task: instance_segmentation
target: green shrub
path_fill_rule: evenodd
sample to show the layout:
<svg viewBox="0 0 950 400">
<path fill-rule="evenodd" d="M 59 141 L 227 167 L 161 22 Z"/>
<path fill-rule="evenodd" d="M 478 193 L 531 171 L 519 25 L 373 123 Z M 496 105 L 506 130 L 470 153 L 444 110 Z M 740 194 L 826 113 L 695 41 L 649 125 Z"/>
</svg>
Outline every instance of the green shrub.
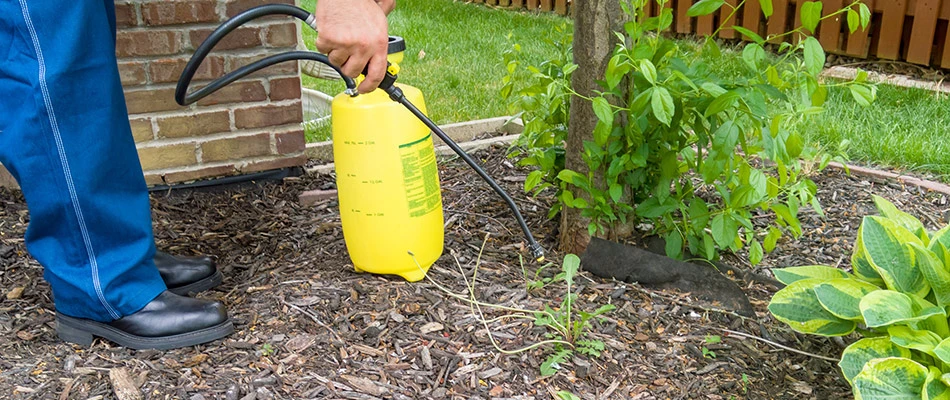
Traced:
<svg viewBox="0 0 950 400">
<path fill-rule="evenodd" d="M 876 195 L 874 200 L 881 215 L 865 217 L 859 229 L 852 256 L 852 274 L 829 266 L 804 266 L 775 270 L 775 278 L 788 285 L 773 296 L 769 309 L 774 316 L 798 332 L 827 336 L 842 336 L 856 331 L 865 337 L 844 349 L 839 365 L 844 376 L 852 385 L 855 397 L 866 400 L 879 399 L 950 399 L 950 331 L 947 318 L 950 295 L 950 225 L 936 232 L 928 232 L 920 221 Z"/>
<path fill-rule="evenodd" d="M 516 51 L 505 56 L 509 72 L 503 92 L 512 108 L 520 112 L 527 125 L 514 153 L 524 155 L 520 164 L 538 167 L 526 178 L 525 191 L 555 188 L 559 202 L 550 210 L 552 215 L 564 207 L 580 208 L 582 216 L 590 219 L 589 234 L 603 234 L 615 226 L 646 223 L 666 239 L 668 256 L 681 257 L 684 251 L 713 260 L 720 251 L 748 249 L 751 263 L 757 264 L 783 234 L 800 235 L 799 208 L 809 205 L 821 213 L 816 186 L 807 176 L 810 172 L 824 167 L 833 157 L 828 153 L 804 146 L 799 123 L 821 112 L 828 88 L 818 80 L 826 56 L 816 38 L 805 35 L 805 30 L 813 31 L 821 20 L 847 14 L 853 30 L 868 23 L 871 14 L 860 1 L 822 17 L 821 2 L 803 2 L 801 19 L 804 26 L 786 34 L 804 37 L 797 45 L 782 44 L 773 58 L 765 52 L 766 40 L 739 26 L 730 27 L 753 39 L 741 53 L 749 77 L 725 80 L 710 65 L 722 55 L 716 41 L 708 39 L 699 53 L 661 34 L 672 24 L 672 9 L 665 7 L 660 15 L 648 18 L 643 10 L 652 1 L 666 4 L 667 0 L 621 0 L 628 21 L 604 73 L 603 90 L 589 99 L 598 120 L 591 139 L 583 144 L 583 157 L 589 172 L 565 170 L 563 157 L 571 95 L 580 96 L 571 90 L 569 78 L 576 67 L 567 56 L 533 68 L 520 65 Z M 849 87 L 862 105 L 874 99 L 874 88 L 863 83 L 864 75 L 854 82 L 838 84 Z M 690 16 L 707 14 L 724 7 L 723 0 L 701 0 L 690 9 Z M 770 214 L 764 227 L 751 222 L 762 213 Z M 772 7 L 762 7 L 768 17 Z M 722 12 L 735 13 L 739 6 Z"/>
</svg>

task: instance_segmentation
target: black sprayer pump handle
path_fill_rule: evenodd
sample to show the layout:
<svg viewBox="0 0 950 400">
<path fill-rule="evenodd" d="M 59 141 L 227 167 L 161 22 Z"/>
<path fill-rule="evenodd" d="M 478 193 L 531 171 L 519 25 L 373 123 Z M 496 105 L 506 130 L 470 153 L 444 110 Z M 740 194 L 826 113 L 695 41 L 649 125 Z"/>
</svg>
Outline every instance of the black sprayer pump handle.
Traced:
<svg viewBox="0 0 950 400">
<path fill-rule="evenodd" d="M 285 4 L 267 4 L 247 10 L 231 18 L 216 29 L 196 50 L 184 69 L 176 87 L 175 100 L 181 105 L 188 105 L 251 73 L 277 63 L 292 60 L 313 60 L 329 66 L 339 73 L 346 83 L 346 93 L 352 96 L 358 95 L 354 80 L 344 75 L 340 69 L 330 63 L 326 55 L 308 51 L 292 51 L 268 57 L 247 65 L 211 82 L 204 87 L 192 93 L 187 93 L 188 88 L 200 64 L 218 42 L 231 31 L 250 20 L 269 15 L 290 15 L 302 20 L 315 29 L 314 15 L 298 7 Z M 529 249 L 536 260 L 540 262 L 544 259 L 544 252 L 531 233 L 514 200 L 462 149 L 432 121 L 406 98 L 400 88 L 395 85 L 398 76 L 387 69 L 386 74 L 378 87 L 387 93 L 391 99 L 401 104 L 419 119 L 440 138 L 472 168 L 485 181 L 489 184 L 496 193 L 504 199 L 513 213 L 529 243 Z"/>
</svg>

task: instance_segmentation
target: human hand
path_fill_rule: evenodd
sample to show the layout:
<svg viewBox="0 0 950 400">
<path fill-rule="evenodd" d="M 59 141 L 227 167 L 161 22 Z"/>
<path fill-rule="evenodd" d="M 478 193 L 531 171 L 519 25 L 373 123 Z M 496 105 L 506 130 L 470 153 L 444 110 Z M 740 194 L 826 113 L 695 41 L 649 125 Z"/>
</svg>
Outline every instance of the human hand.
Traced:
<svg viewBox="0 0 950 400">
<path fill-rule="evenodd" d="M 355 78 L 366 69 L 366 76 L 357 89 L 361 93 L 366 93 L 375 89 L 383 79 L 387 67 L 388 33 L 388 25 L 385 14 L 395 6 L 394 0 L 318 0 L 314 14 L 319 31 L 316 43 L 317 50 L 327 55 L 331 63 L 339 67 L 344 75 Z"/>
</svg>

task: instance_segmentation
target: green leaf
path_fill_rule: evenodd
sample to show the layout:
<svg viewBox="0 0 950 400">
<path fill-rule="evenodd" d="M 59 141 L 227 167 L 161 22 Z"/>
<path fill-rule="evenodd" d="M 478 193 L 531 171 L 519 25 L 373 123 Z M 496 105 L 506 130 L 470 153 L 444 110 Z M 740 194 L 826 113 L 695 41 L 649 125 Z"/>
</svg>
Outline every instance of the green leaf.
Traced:
<svg viewBox="0 0 950 400">
<path fill-rule="evenodd" d="M 683 238 L 679 231 L 673 230 L 666 235 L 665 242 L 665 250 L 668 257 L 674 258 L 678 258 L 682 254 L 683 242 Z"/>
<path fill-rule="evenodd" d="M 769 226 L 769 231 L 763 241 L 764 250 L 768 253 L 771 253 L 775 248 L 778 240 L 781 236 L 781 231 L 777 228 L 773 226 Z"/>
<path fill-rule="evenodd" d="M 812 33 L 814 33 L 822 15 L 822 2 L 806 1 L 800 6 L 801 14 L 801 21 L 803 26 Z"/>
<path fill-rule="evenodd" d="M 689 211 L 689 216 L 691 225 L 694 230 L 699 231 L 706 227 L 710 218 L 710 211 L 706 202 L 699 197 L 695 197 L 690 200 Z"/>
<path fill-rule="evenodd" d="M 941 370 L 933 366 L 930 366 L 927 378 L 924 386 L 922 399 L 927 400 L 950 400 L 950 388 L 941 379 L 942 375 Z"/>
<path fill-rule="evenodd" d="M 876 93 L 877 89 L 876 86 L 872 86 L 863 84 L 853 84 L 848 86 L 852 95 L 856 102 L 862 106 L 867 107 L 873 103 L 876 98 Z"/>
<path fill-rule="evenodd" d="M 785 146 L 787 154 L 790 158 L 798 158 L 801 154 L 804 149 L 804 141 L 801 135 L 797 132 L 793 132 L 788 135 L 785 142 Z"/>
<path fill-rule="evenodd" d="M 758 65 L 766 58 L 765 51 L 758 43 L 750 43 L 743 49 L 742 57 L 746 64 L 750 69 L 754 71 L 758 71 Z"/>
<path fill-rule="evenodd" d="M 867 29 L 868 26 L 871 20 L 872 14 L 867 4 L 861 3 L 859 5 L 860 19 L 862 28 Z"/>
<path fill-rule="evenodd" d="M 831 313 L 840 318 L 860 322 L 864 322 L 859 305 L 862 298 L 866 295 L 874 291 L 881 289 L 874 285 L 856 279 L 842 278 L 835 278 L 827 281 L 819 285 L 814 288 L 817 297 L 822 306 Z"/>
<path fill-rule="evenodd" d="M 581 400 L 579 397 L 570 392 L 566 391 L 561 391 L 557 392 L 558 397 L 562 400 Z"/>
<path fill-rule="evenodd" d="M 609 194 L 611 198 L 614 202 L 620 202 L 623 192 L 623 187 L 616 183 L 612 183 L 609 188 Z"/>
<path fill-rule="evenodd" d="M 766 18 L 769 18 L 773 13 L 773 9 L 772 0 L 759 0 L 760 6 L 763 13 Z"/>
<path fill-rule="evenodd" d="M 950 363 L 950 338 L 947 338 L 940 341 L 933 351 L 933 355 L 945 363 Z"/>
<path fill-rule="evenodd" d="M 864 248 L 863 241 L 859 239 L 863 237 L 863 225 L 858 227 L 857 239 L 855 243 L 851 260 L 852 266 L 852 272 L 858 277 L 863 280 L 881 287 L 885 286 L 884 280 L 871 263 Z"/>
<path fill-rule="evenodd" d="M 910 358 L 912 353 L 908 350 L 898 346 L 891 342 L 887 336 L 880 337 L 864 338 L 853 343 L 846 348 L 842 354 L 838 365 L 847 381 L 851 384 L 855 376 L 859 374 L 867 363 L 875 359 L 893 357 Z"/>
<path fill-rule="evenodd" d="M 564 258 L 562 264 L 562 270 L 564 273 L 564 279 L 568 285 L 572 285 L 574 276 L 576 276 L 580 266 L 580 259 L 577 255 L 573 254 L 567 254 Z"/>
<path fill-rule="evenodd" d="M 850 34 L 856 32 L 860 25 L 860 17 L 857 11 L 853 9 L 848 9 L 847 14 L 847 21 Z"/>
<path fill-rule="evenodd" d="M 597 97 L 593 99 L 592 106 L 593 110 L 599 121 L 603 122 L 608 126 L 613 124 L 614 115 L 609 102 L 605 98 L 601 97 Z"/>
<path fill-rule="evenodd" d="M 921 400 L 922 391 L 928 372 L 927 368 L 912 360 L 905 358 L 892 358 L 872 359 L 854 379 L 853 384 L 855 398 L 863 400 L 897 400 L 901 399 L 914 400 Z"/>
<path fill-rule="evenodd" d="M 878 216 L 866 216 L 863 220 L 858 239 L 862 244 L 868 260 L 883 279 L 888 288 L 894 290 L 923 297 L 930 291 L 930 286 L 919 269 L 915 265 L 914 254 L 903 244 L 910 243 L 924 244 L 919 238 L 908 230 L 889 219 Z"/>
<path fill-rule="evenodd" d="M 641 59 L 640 62 L 640 71 L 650 84 L 655 85 L 657 81 L 657 72 L 656 68 L 652 62 L 648 59 Z"/>
<path fill-rule="evenodd" d="M 917 232 L 918 230 L 925 229 L 923 223 L 912 215 L 900 210 L 893 204 L 882 197 L 876 195 L 872 195 L 872 198 L 879 213 L 886 218 L 890 219 L 912 232 Z"/>
<path fill-rule="evenodd" d="M 944 262 L 940 261 L 931 250 L 916 243 L 910 243 L 906 244 L 913 252 L 916 263 L 922 274 L 930 285 L 938 305 L 942 307 L 950 306 L 950 272 L 945 267 Z"/>
<path fill-rule="evenodd" d="M 814 75 L 820 74 L 824 67 L 826 59 L 824 50 L 823 50 L 819 41 L 813 37 L 810 36 L 805 39 L 804 46 L 804 61 L 808 72 Z"/>
<path fill-rule="evenodd" d="M 870 293 L 863 297 L 859 304 L 862 315 L 868 327 L 873 328 L 899 324 L 904 324 L 923 320 L 935 315 L 946 315 L 944 311 L 923 299 L 918 297 L 890 290 L 879 290 Z"/>
<path fill-rule="evenodd" d="M 704 116 L 708 118 L 709 117 L 717 114 L 733 106 L 740 97 L 739 93 L 735 91 L 730 91 L 715 98 L 706 109 Z"/>
<path fill-rule="evenodd" d="M 768 307 L 769 311 L 779 320 L 786 323 L 794 330 L 799 332 L 827 336 L 842 336 L 851 333 L 856 327 L 856 322 L 841 319 L 832 314 L 822 307 L 815 294 L 813 288 L 824 281 L 820 279 L 806 279 L 794 282 L 776 293 L 773 297 Z"/>
<path fill-rule="evenodd" d="M 713 218 L 711 225 L 712 233 L 713 237 L 720 248 L 726 248 L 735 241 L 735 239 L 738 235 L 738 226 L 734 218 L 727 214 L 720 214 Z"/>
<path fill-rule="evenodd" d="M 687 11 L 687 16 L 692 17 L 703 16 L 711 14 L 723 6 L 725 0 L 702 0 L 692 5 Z"/>
<path fill-rule="evenodd" d="M 749 245 L 749 261 L 753 266 L 758 264 L 763 260 L 764 254 L 762 246 L 757 240 L 753 239 Z"/>
<path fill-rule="evenodd" d="M 761 36 L 754 32 L 748 29 L 741 26 L 732 26 L 731 28 L 738 32 L 747 37 L 757 45 L 761 45 L 765 43 L 765 40 Z M 763 54 L 764 57 L 764 51 Z"/>
<path fill-rule="evenodd" d="M 712 82 L 705 82 L 700 85 L 701 88 L 709 94 L 714 97 L 718 97 L 727 92 L 724 88 L 717 84 Z"/>
<path fill-rule="evenodd" d="M 933 332 L 926 330 L 918 330 L 907 326 L 900 325 L 896 326 L 888 326 L 887 332 L 892 342 L 898 346 L 912 350 L 916 350 L 930 355 L 934 355 L 934 350 L 942 340 L 940 336 Z"/>
<path fill-rule="evenodd" d="M 670 126 L 675 109 L 673 99 L 668 90 L 664 87 L 656 87 L 652 97 L 652 107 L 654 115 L 660 122 L 667 126 Z"/>
<path fill-rule="evenodd" d="M 828 266 L 816 265 L 810 266 L 802 266 L 773 269 L 773 273 L 776 279 L 782 283 L 788 285 L 800 280 L 819 278 L 824 281 L 843 278 L 853 278 L 853 276 L 840 269 Z"/>
<path fill-rule="evenodd" d="M 544 174 L 542 170 L 535 170 L 528 174 L 525 180 L 524 187 L 524 192 L 529 192 L 533 189 L 540 183 L 542 178 Z"/>
<path fill-rule="evenodd" d="M 574 171 L 568 169 L 564 169 L 558 173 L 557 178 L 562 181 L 576 185 L 580 182 L 586 182 L 586 177 Z"/>
</svg>

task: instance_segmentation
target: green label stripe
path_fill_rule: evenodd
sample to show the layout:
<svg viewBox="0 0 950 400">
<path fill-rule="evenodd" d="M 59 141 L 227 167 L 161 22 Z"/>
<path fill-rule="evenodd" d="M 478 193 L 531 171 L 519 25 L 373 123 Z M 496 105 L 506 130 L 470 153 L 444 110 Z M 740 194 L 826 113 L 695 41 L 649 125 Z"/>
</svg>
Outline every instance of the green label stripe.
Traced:
<svg viewBox="0 0 950 400">
<path fill-rule="evenodd" d="M 399 145 L 398 147 L 401 148 L 406 148 L 420 143 L 427 140 L 431 137 L 431 131 L 430 133 L 423 137 L 415 141 Z"/>
</svg>

